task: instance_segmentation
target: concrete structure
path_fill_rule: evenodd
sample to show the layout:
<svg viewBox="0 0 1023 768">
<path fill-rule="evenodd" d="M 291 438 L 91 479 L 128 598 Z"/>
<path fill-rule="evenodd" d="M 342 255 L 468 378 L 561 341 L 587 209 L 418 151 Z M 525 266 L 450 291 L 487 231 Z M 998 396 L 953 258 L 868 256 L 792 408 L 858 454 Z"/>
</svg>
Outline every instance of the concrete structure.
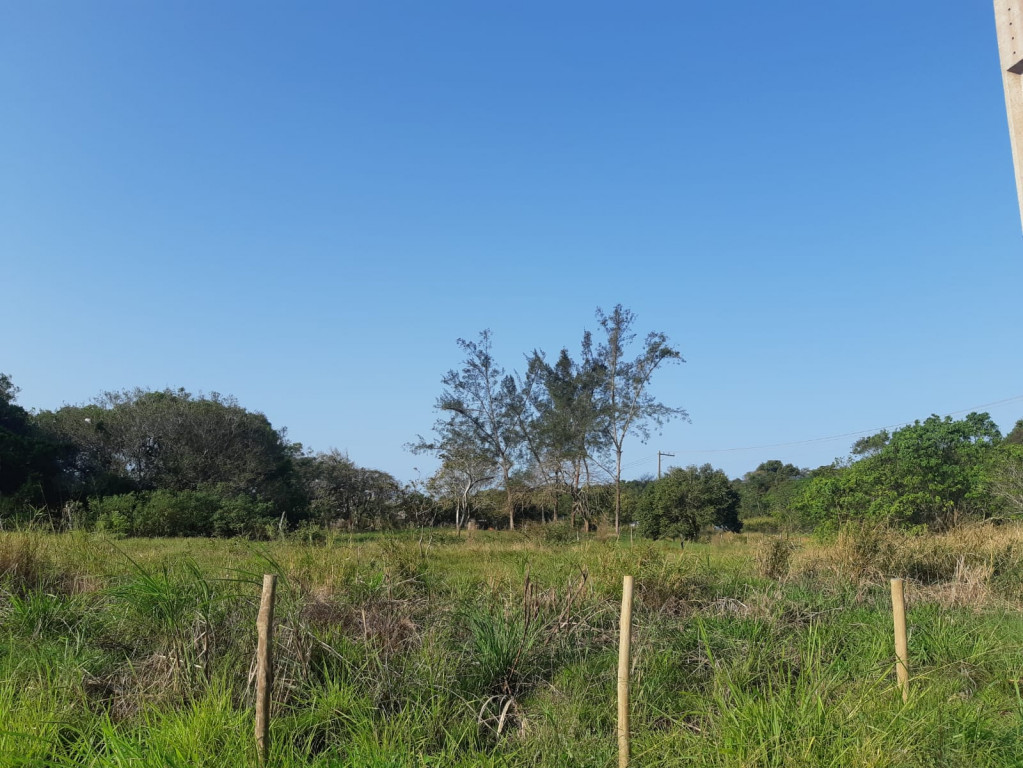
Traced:
<svg viewBox="0 0 1023 768">
<path fill-rule="evenodd" d="M 1017 196 L 1023 224 L 1023 0 L 994 0 L 995 18 L 1010 138 L 1017 190 Z"/>
</svg>

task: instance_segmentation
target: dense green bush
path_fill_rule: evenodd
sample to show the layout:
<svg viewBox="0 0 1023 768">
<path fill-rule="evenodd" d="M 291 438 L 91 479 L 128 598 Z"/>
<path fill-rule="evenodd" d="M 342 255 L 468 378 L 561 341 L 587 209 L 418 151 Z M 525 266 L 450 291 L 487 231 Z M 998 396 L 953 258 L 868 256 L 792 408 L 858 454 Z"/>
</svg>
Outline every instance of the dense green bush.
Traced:
<svg viewBox="0 0 1023 768">
<path fill-rule="evenodd" d="M 715 526 L 732 531 L 739 531 L 742 526 L 738 516 L 740 498 L 724 472 L 706 464 L 700 467 L 674 468 L 662 478 L 649 484 L 644 491 L 637 509 L 640 534 L 652 538 L 678 538 L 695 539 L 705 527 Z"/>
<path fill-rule="evenodd" d="M 89 502 L 89 517 L 96 529 L 129 536 L 203 536 L 262 535 L 274 521 L 272 505 L 242 496 L 227 496 L 214 489 L 194 491 L 172 491 L 162 490 L 93 498 Z"/>
<path fill-rule="evenodd" d="M 989 516 L 997 505 L 991 491 L 990 470 L 1000 437 L 999 430 L 987 414 L 972 413 L 960 420 L 935 415 L 891 433 L 884 432 L 858 442 L 853 451 L 865 456 L 847 466 L 837 465 L 819 470 L 801 487 L 793 506 L 806 522 L 813 524 L 862 520 L 889 525 L 947 527 L 968 518 Z"/>
</svg>

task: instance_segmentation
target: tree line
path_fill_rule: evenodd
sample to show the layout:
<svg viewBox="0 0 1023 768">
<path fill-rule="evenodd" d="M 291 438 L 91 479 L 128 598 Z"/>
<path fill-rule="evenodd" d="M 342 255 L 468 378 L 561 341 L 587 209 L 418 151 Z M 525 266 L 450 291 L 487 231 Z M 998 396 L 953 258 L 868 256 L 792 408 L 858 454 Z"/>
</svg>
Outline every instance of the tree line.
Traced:
<svg viewBox="0 0 1023 768">
<path fill-rule="evenodd" d="M 263 416 L 218 393 L 196 396 L 184 390 L 128 390 L 104 393 L 89 403 L 30 413 L 16 404 L 17 388 L 6 374 L 0 380 L 0 523 L 46 518 L 54 526 L 96 528 L 129 535 L 259 535 L 308 525 L 362 529 L 452 523 L 459 529 L 471 518 L 488 527 L 567 517 L 570 524 L 592 528 L 599 520 L 619 531 L 624 520 L 634 520 L 633 488 L 622 481 L 622 455 L 627 440 L 642 439 L 671 418 L 685 418 L 685 410 L 659 402 L 649 391 L 653 375 L 665 365 L 682 362 L 682 356 L 659 331 L 637 338 L 634 313 L 620 305 L 607 312 L 597 309 L 598 341 L 587 330 L 575 358 L 565 347 L 553 361 L 537 349 L 524 356 L 521 372 L 507 372 L 492 356 L 490 331 L 481 332 L 477 341 L 457 341 L 465 360 L 443 377 L 437 408 L 441 416 L 430 439 L 421 437 L 406 447 L 438 456 L 440 468 L 427 480 L 403 484 L 386 472 L 360 467 L 343 453 L 309 453 Z M 490 502 L 501 497 L 500 511 Z"/>
<path fill-rule="evenodd" d="M 539 349 L 523 355 L 520 371 L 507 369 L 494 358 L 490 331 L 457 343 L 464 360 L 442 377 L 434 432 L 405 446 L 437 457 L 439 466 L 429 478 L 405 484 L 384 471 L 361 467 L 341 451 L 309 452 L 263 416 L 218 393 L 196 396 L 182 389 L 107 392 L 85 405 L 67 405 L 52 411 L 28 412 L 17 404 L 17 388 L 8 375 L 0 374 L 0 526 L 44 520 L 56 528 L 91 528 L 126 535 L 274 535 L 299 528 L 363 530 L 438 525 L 500 527 L 553 523 L 560 536 L 601 526 L 617 535 L 628 524 L 647 537 L 693 539 L 708 530 L 811 530 L 861 522 L 943 530 L 966 520 L 1023 516 L 1023 419 L 1004 437 L 987 413 L 972 413 L 960 419 L 933 416 L 889 433 L 885 430 L 856 441 L 848 457 L 813 470 L 770 459 L 736 480 L 710 465 L 669 468 L 662 478 L 622 479 L 622 455 L 627 441 L 644 441 L 669 419 L 688 418 L 681 406 L 659 402 L 650 389 L 656 371 L 684 360 L 663 332 L 637 335 L 635 314 L 619 305 L 608 312 L 596 310 L 597 335 L 584 330 L 577 353 L 564 348 L 552 359 Z"/>
<path fill-rule="evenodd" d="M 104 393 L 90 403 L 30 414 L 16 403 L 17 390 L 9 376 L 0 373 L 0 524 L 46 520 L 56 527 L 94 528 L 130 535 L 265 535 L 307 524 L 357 529 L 386 527 L 409 519 L 433 504 L 413 485 L 400 483 L 388 473 L 361 467 L 341 452 L 312 453 L 288 439 L 285 429 L 275 429 L 265 415 L 245 409 L 233 398 L 214 393 L 197 397 L 182 389 L 153 391 L 138 389 Z"/>
<path fill-rule="evenodd" d="M 737 495 L 739 519 L 745 530 L 788 531 L 835 530 L 847 524 L 866 524 L 922 530 L 948 530 L 964 522 L 980 520 L 1005 520 L 1023 517 L 1023 418 L 1004 437 L 988 413 L 971 413 L 960 419 L 933 415 L 891 432 L 884 430 L 855 441 L 848 456 L 815 469 L 801 468 L 775 460 L 765 462 L 732 483 Z"/>
</svg>

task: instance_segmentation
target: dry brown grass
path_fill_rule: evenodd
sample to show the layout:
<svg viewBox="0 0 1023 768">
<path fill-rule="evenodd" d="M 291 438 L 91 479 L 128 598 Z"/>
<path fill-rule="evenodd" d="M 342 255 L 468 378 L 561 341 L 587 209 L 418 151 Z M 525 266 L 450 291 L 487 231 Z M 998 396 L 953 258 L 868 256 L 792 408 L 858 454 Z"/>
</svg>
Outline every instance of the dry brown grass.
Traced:
<svg viewBox="0 0 1023 768">
<path fill-rule="evenodd" d="M 4 583 L 8 589 L 18 592 L 25 592 L 47 586 L 51 575 L 52 567 L 43 550 L 41 537 L 32 534 L 20 533 L 0 533 L 0 583 Z"/>
<path fill-rule="evenodd" d="M 755 557 L 755 563 L 759 574 L 763 577 L 778 580 L 784 580 L 789 574 L 795 545 L 790 538 L 768 537 L 759 544 Z"/>
<path fill-rule="evenodd" d="M 996 603 L 1022 604 L 1023 598 L 1023 524 L 1002 525 L 979 523 L 959 527 L 946 533 L 918 535 L 882 527 L 847 527 L 833 544 L 806 544 L 792 554 L 791 573 L 806 578 L 828 578 L 857 582 L 863 584 L 881 582 L 888 578 L 903 577 L 916 583 L 909 600 L 935 602 L 947 606 L 978 606 Z"/>
</svg>

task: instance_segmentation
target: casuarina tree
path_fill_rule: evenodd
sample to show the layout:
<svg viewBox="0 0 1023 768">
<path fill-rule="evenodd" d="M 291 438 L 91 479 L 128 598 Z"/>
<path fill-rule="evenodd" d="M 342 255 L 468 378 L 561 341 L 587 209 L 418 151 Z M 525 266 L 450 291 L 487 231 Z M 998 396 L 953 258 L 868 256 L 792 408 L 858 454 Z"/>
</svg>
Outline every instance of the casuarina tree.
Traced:
<svg viewBox="0 0 1023 768">
<path fill-rule="evenodd" d="M 605 337 L 596 349 L 594 363 L 601 371 L 600 381 L 595 393 L 600 415 L 598 422 L 600 430 L 610 445 L 614 460 L 613 471 L 615 482 L 615 531 L 620 534 L 622 453 L 626 437 L 635 433 L 643 441 L 649 438 L 652 428 L 660 427 L 672 418 L 688 418 L 684 409 L 663 404 L 649 391 L 653 375 L 661 366 L 684 361 L 679 351 L 670 345 L 665 333 L 651 332 L 646 336 L 636 357 L 629 358 L 630 348 L 637 337 L 633 329 L 636 318 L 634 313 L 618 304 L 609 314 L 598 308 L 596 314 Z"/>
</svg>

